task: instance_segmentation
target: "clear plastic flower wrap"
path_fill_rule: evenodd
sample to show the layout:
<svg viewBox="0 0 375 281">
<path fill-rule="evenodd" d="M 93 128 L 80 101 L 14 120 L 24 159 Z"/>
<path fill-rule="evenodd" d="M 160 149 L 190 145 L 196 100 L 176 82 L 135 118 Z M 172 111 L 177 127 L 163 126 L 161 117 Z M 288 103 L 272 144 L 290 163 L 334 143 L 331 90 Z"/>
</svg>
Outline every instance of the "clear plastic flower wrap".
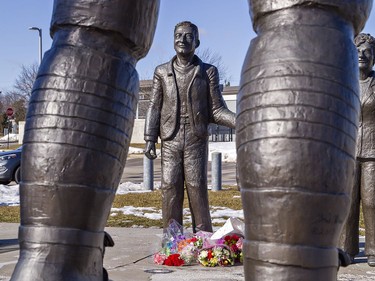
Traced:
<svg viewBox="0 0 375 281">
<path fill-rule="evenodd" d="M 194 234 L 193 233 L 183 232 L 183 228 L 175 221 L 172 220 L 168 228 L 164 233 L 162 241 L 162 248 L 159 252 L 154 254 L 154 264 L 176 266 L 185 265 L 200 264 L 204 266 L 229 266 L 234 265 L 235 262 L 242 262 L 242 236 L 237 234 L 225 235 L 228 231 L 227 227 L 229 223 L 222 227 L 225 229 L 218 229 L 219 233 L 222 233 L 226 236 L 220 236 L 216 235 L 219 239 L 212 239 L 214 233 L 201 231 Z"/>
</svg>

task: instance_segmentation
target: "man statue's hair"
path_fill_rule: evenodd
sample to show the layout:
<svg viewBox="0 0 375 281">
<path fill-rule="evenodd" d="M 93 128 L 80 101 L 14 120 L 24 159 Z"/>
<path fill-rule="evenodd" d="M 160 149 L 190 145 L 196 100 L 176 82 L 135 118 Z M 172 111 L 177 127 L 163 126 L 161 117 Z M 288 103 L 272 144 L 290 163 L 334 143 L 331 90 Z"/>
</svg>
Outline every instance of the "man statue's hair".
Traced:
<svg viewBox="0 0 375 281">
<path fill-rule="evenodd" d="M 176 29 L 181 26 L 188 26 L 192 28 L 195 34 L 195 37 L 198 42 L 199 40 L 199 34 L 198 27 L 196 25 L 189 21 L 182 21 L 184 22 L 177 23 L 174 29 L 174 32 L 176 32 Z"/>
</svg>

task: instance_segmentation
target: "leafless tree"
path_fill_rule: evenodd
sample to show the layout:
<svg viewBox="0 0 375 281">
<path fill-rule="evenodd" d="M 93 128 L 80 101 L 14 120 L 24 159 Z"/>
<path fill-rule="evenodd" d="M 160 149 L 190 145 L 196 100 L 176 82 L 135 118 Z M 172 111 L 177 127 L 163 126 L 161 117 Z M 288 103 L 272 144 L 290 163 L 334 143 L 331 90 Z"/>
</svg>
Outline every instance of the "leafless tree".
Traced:
<svg viewBox="0 0 375 281">
<path fill-rule="evenodd" d="M 26 119 L 26 113 L 28 104 L 32 91 L 33 85 L 37 75 L 38 68 L 38 64 L 34 63 L 29 66 L 22 65 L 20 73 L 16 79 L 12 89 L 4 92 L 0 92 L 0 132 L 2 132 L 4 127 L 7 123 L 8 118 L 5 113 L 7 108 L 9 107 L 13 108 L 14 112 L 13 118 L 17 121 L 22 121 Z"/>
<path fill-rule="evenodd" d="M 220 81 L 220 82 L 226 84 L 226 86 L 229 82 L 229 78 L 228 80 L 227 73 L 228 71 L 226 66 L 224 63 L 221 55 L 212 51 L 211 49 L 207 48 L 202 50 L 198 49 L 197 50 L 197 55 L 202 61 L 213 65 L 217 67 L 219 73 Z"/>
<path fill-rule="evenodd" d="M 31 64 L 33 65 L 27 66 L 23 65 L 21 68 L 21 71 L 19 75 L 16 79 L 14 86 L 14 90 L 12 90 L 10 94 L 17 96 L 22 97 L 28 102 L 32 92 L 32 88 L 37 75 L 38 67 L 39 67 L 37 63 Z"/>
</svg>

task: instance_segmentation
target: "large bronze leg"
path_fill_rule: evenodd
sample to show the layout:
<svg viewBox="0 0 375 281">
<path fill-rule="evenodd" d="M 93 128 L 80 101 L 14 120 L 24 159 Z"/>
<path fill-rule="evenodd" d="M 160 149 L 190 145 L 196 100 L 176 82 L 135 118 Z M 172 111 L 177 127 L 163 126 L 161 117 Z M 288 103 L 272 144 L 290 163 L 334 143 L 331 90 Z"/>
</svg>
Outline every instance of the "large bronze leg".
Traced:
<svg viewBox="0 0 375 281">
<path fill-rule="evenodd" d="M 137 60 L 145 55 L 150 47 L 156 23 L 159 1 L 101 1 L 70 1 L 56 0 L 54 6 L 54 14 L 52 20 L 53 46 L 45 55 L 34 86 L 26 123 L 22 161 L 22 181 L 20 185 L 21 203 L 21 224 L 19 232 L 20 256 L 11 280 L 62 280 L 102 280 L 104 228 L 126 160 L 133 125 L 138 94 L 138 77 L 135 67 Z"/>
<path fill-rule="evenodd" d="M 359 103 L 357 52 L 352 40 L 355 34 L 362 28 L 371 7 L 371 1 L 323 1 L 281 1 L 249 0 L 254 27 L 258 35 L 251 43 L 243 66 L 236 124 L 239 177 L 245 216 L 245 256 L 244 263 L 246 280 L 336 280 L 338 261 L 337 245 L 342 225 L 347 215 L 353 174 Z"/>
</svg>

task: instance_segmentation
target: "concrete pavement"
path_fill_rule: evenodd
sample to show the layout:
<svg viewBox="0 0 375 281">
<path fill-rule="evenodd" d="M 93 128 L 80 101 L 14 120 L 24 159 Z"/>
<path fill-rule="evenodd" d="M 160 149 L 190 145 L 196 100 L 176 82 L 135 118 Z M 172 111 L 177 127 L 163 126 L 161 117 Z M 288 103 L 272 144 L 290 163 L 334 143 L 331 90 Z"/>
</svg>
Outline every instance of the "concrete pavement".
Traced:
<svg viewBox="0 0 375 281">
<path fill-rule="evenodd" d="M 178 267 L 173 267 L 161 266 L 153 264 L 151 255 L 159 250 L 162 230 L 157 228 L 112 228 L 105 229 L 112 237 L 115 243 L 114 248 L 107 248 L 104 260 L 104 266 L 108 271 L 110 280 L 115 281 L 186 281 L 200 280 L 198 281 L 244 281 L 243 268 L 242 266 L 208 268 L 198 265 Z M 18 224 L 8 223 L 0 223 L 0 281 L 8 281 L 12 273 L 18 257 L 18 251 L 17 234 Z M 358 257 L 355 264 L 339 270 L 338 280 L 343 281 L 354 281 L 375 280 L 375 269 L 368 266 L 364 258 Z"/>
<path fill-rule="evenodd" d="M 116 245 L 112 248 L 106 248 L 104 266 L 108 271 L 110 280 L 115 281 L 147 281 L 145 280 L 160 281 L 206 280 L 231 281 L 244 280 L 242 266 L 237 266 L 222 268 L 207 268 L 198 265 L 179 267 L 170 267 L 157 265 L 153 263 L 151 255 L 159 250 L 162 230 L 154 228 L 107 228 L 106 230 L 112 237 Z M 18 224 L 8 223 L 0 223 L 0 281 L 8 281 L 12 273 L 18 257 L 18 251 L 17 234 Z"/>
</svg>

